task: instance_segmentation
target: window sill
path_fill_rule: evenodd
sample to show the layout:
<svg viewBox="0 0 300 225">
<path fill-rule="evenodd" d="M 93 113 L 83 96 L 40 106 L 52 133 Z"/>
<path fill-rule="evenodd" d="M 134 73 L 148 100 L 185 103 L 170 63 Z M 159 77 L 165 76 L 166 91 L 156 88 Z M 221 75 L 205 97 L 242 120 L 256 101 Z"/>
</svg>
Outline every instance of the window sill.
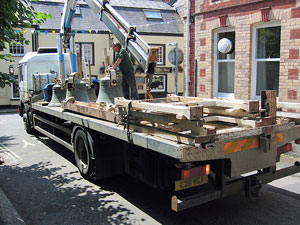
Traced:
<svg viewBox="0 0 300 225">
<path fill-rule="evenodd" d="M 214 95 L 214 98 L 222 98 L 227 99 L 234 100 L 234 93 L 230 94 L 226 93 L 217 93 L 215 97 Z"/>
<path fill-rule="evenodd" d="M 164 90 L 151 90 L 151 94 L 153 91 L 153 93 L 164 92 L 166 91 Z"/>
<path fill-rule="evenodd" d="M 13 57 L 22 57 L 26 54 L 9 54 Z"/>
</svg>

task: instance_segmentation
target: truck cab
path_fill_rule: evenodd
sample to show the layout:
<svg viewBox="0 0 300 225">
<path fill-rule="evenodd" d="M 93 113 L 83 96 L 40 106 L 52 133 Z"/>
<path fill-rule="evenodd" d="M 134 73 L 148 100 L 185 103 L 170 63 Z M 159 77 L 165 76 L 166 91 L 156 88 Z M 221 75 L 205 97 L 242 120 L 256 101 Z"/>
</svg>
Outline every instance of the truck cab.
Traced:
<svg viewBox="0 0 300 225">
<path fill-rule="evenodd" d="M 20 106 L 22 111 L 24 107 L 24 103 L 28 103 L 30 98 L 34 95 L 42 93 L 42 90 L 45 85 L 52 83 L 59 78 L 59 74 L 58 54 L 56 48 L 39 48 L 37 52 L 28 52 L 19 63 L 18 68 L 18 73 L 20 92 Z M 66 52 L 65 57 L 66 68 L 65 66 L 66 73 L 70 73 L 70 65 L 69 54 Z"/>
</svg>

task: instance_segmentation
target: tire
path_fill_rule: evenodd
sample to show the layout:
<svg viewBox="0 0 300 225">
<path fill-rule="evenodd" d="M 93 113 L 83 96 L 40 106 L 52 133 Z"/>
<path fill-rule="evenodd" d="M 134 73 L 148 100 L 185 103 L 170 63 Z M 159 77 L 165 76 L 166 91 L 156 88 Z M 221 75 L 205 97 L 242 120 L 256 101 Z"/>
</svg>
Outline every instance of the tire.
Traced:
<svg viewBox="0 0 300 225">
<path fill-rule="evenodd" d="M 29 134 L 33 134 L 34 132 L 34 130 L 30 122 L 30 113 L 29 115 L 27 114 L 23 114 L 23 120 L 25 131 Z"/>
<path fill-rule="evenodd" d="M 94 178 L 95 172 L 95 161 L 91 153 L 92 150 L 90 145 L 88 141 L 86 132 L 85 132 L 81 129 L 80 129 L 76 131 L 74 138 L 73 145 L 75 160 L 76 165 L 82 177 L 88 180 L 92 180 Z"/>
</svg>

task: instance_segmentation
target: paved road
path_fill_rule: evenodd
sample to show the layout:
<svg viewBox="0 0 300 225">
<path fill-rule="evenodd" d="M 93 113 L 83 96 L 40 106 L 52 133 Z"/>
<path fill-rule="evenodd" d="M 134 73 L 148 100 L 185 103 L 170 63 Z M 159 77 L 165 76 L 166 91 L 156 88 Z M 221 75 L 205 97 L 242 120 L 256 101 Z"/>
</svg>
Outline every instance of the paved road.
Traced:
<svg viewBox="0 0 300 225">
<path fill-rule="evenodd" d="M 285 178 L 263 187 L 261 200 L 251 201 L 240 195 L 230 197 L 205 204 L 176 214 L 170 210 L 170 201 L 164 194 L 149 188 L 141 183 L 125 176 L 94 183 L 89 182 L 81 178 L 74 164 L 73 156 L 71 152 L 44 137 L 28 135 L 24 131 L 21 118 L 16 114 L 0 114 L 0 155 L 5 157 L 5 164 L 0 167 L 0 186 L 27 224 L 37 225 L 48 224 L 149 224 L 198 224 L 220 224 L 224 225 L 235 224 L 257 224 L 261 225 L 270 224 L 300 224 L 300 174 Z"/>
</svg>

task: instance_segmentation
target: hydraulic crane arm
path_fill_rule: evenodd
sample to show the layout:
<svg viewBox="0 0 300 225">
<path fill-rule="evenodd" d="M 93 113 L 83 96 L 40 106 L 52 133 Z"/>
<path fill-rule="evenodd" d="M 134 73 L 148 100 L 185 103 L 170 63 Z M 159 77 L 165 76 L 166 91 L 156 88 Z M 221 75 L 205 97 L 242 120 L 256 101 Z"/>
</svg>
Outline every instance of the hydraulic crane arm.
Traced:
<svg viewBox="0 0 300 225">
<path fill-rule="evenodd" d="M 136 27 L 130 25 L 114 8 L 110 5 L 109 0 L 86 0 L 90 8 L 92 8 L 97 15 L 100 20 L 106 25 L 119 41 L 134 57 L 137 61 L 143 68 L 148 76 L 153 76 L 157 60 L 158 50 L 157 48 L 151 48 L 136 31 Z"/>
<path fill-rule="evenodd" d="M 76 0 L 66 0 L 65 3 L 62 17 L 61 24 L 60 33 L 62 36 L 63 41 L 64 45 L 69 45 L 69 40 L 72 35 L 71 27 L 71 23 L 74 15 L 75 13 L 77 3 Z"/>
<path fill-rule="evenodd" d="M 77 72 L 77 62 L 75 48 L 74 39 L 74 35 L 72 32 L 71 28 L 71 24 L 73 17 L 75 13 L 77 3 L 76 0 L 65 0 L 64 8 L 61 23 L 60 34 L 60 36 L 61 37 L 57 38 L 57 43 L 59 58 L 59 72 L 61 75 L 62 87 L 64 84 L 64 82 L 66 78 L 65 69 L 64 57 L 63 50 L 65 49 L 69 49 L 70 54 L 71 68 L 71 72 Z"/>
</svg>

